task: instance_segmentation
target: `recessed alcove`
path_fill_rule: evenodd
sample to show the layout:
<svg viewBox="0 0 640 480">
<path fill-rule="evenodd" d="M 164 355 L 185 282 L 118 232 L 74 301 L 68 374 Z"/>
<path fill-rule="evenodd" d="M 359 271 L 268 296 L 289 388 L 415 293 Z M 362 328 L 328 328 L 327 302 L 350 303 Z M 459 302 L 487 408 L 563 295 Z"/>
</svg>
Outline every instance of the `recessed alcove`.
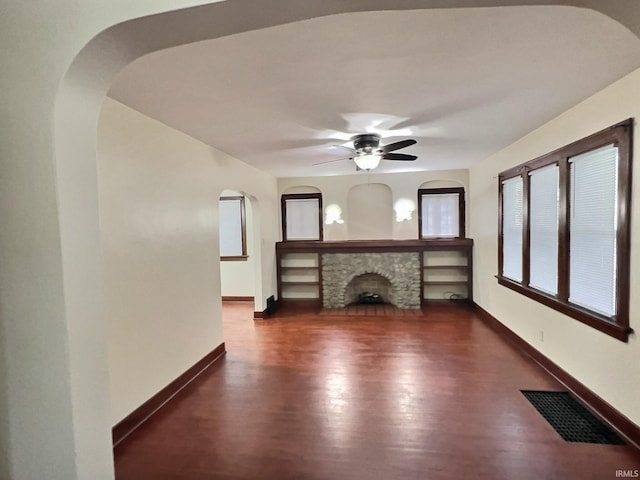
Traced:
<svg viewBox="0 0 640 480">
<path fill-rule="evenodd" d="M 380 183 L 369 183 L 360 185 L 356 185 L 350 188 L 347 195 L 347 222 L 348 238 L 355 240 L 389 239 L 393 237 L 393 222 L 394 218 L 393 203 L 393 194 L 391 189 L 388 185 Z"/>
</svg>

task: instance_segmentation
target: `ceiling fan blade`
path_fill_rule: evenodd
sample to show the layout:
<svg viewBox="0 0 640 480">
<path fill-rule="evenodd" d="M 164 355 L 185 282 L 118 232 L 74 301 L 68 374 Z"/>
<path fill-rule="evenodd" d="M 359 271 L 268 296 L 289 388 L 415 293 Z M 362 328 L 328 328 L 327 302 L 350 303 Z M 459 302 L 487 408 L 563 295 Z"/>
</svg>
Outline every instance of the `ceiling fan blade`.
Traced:
<svg viewBox="0 0 640 480">
<path fill-rule="evenodd" d="M 417 156 L 397 153 L 387 153 L 382 156 L 382 159 L 388 160 L 401 161 L 413 161 L 417 159 L 418 158 Z"/>
<path fill-rule="evenodd" d="M 352 148 L 341 145 L 331 145 L 331 146 L 327 148 L 337 153 L 343 153 L 343 154 L 347 153 L 351 155 L 355 154 L 355 150 Z"/>
<path fill-rule="evenodd" d="M 417 141 L 413 139 L 408 139 L 406 140 L 398 141 L 382 147 L 382 151 L 385 153 L 393 151 L 413 145 L 417 143 Z"/>
<path fill-rule="evenodd" d="M 312 166 L 322 165 L 325 164 L 332 163 L 338 161 L 347 160 L 351 160 L 354 158 L 352 157 L 344 157 L 342 158 L 334 159 L 321 162 L 313 163 Z"/>
</svg>

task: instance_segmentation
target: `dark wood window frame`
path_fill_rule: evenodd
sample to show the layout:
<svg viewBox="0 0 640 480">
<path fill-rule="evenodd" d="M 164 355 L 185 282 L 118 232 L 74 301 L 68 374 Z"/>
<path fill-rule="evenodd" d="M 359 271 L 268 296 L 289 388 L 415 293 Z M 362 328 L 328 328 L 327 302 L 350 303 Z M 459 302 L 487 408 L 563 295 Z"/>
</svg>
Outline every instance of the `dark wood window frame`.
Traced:
<svg viewBox="0 0 640 480">
<path fill-rule="evenodd" d="M 221 201 L 231 201 L 240 200 L 240 212 L 241 230 L 242 254 L 234 256 L 220 256 L 220 261 L 247 261 L 248 257 L 247 251 L 246 232 L 246 224 L 245 201 L 245 196 L 222 196 L 218 199 Z"/>
<path fill-rule="evenodd" d="M 286 208 L 286 202 L 289 200 L 316 199 L 318 200 L 318 205 L 319 241 L 323 241 L 323 216 L 322 193 L 302 193 L 300 194 L 283 194 L 281 197 L 281 207 L 282 229 L 282 235 L 283 241 L 307 241 L 305 240 L 289 240 L 287 237 Z"/>
<path fill-rule="evenodd" d="M 459 212 L 459 233 L 457 237 L 451 237 L 452 238 L 465 238 L 466 234 L 465 225 L 465 191 L 463 187 L 449 187 L 445 188 L 434 188 L 418 189 L 418 238 L 423 239 L 448 238 L 450 237 L 438 237 L 430 236 L 423 237 L 422 232 L 422 223 L 423 219 L 422 208 L 422 196 L 427 195 L 458 194 L 459 196 L 458 204 Z"/>
<path fill-rule="evenodd" d="M 535 159 L 507 170 L 499 174 L 499 200 L 498 283 L 573 318 L 621 341 L 627 342 L 629 334 L 633 332 L 629 325 L 630 255 L 630 225 L 633 130 L 634 120 L 629 119 Z M 611 144 L 618 146 L 617 223 L 616 239 L 617 259 L 616 269 L 617 275 L 617 288 L 615 293 L 616 315 L 609 317 L 569 302 L 570 220 L 570 182 L 569 159 L 576 156 Z M 530 275 L 530 241 L 529 220 L 530 172 L 556 163 L 559 168 L 559 189 L 558 268 L 558 287 L 556 296 L 546 293 L 529 286 Z M 523 183 L 523 226 L 522 281 L 518 282 L 503 276 L 503 181 L 521 176 Z"/>
</svg>

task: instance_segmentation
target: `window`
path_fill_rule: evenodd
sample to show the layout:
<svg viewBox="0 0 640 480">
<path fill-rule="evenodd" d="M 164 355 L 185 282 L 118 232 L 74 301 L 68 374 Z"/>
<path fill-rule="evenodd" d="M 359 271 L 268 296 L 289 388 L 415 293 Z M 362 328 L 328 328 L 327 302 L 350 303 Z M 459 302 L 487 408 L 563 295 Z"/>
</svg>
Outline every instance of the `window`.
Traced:
<svg viewBox="0 0 640 480">
<path fill-rule="evenodd" d="M 522 220 L 522 177 L 516 177 L 506 180 L 503 184 L 503 245 L 504 243 L 503 275 L 515 281 L 522 281 L 522 233 L 523 229 Z"/>
<path fill-rule="evenodd" d="M 246 238 L 245 209 L 244 196 L 224 196 L 219 198 L 219 227 L 220 259 L 223 261 L 231 261 L 238 260 L 242 261 L 247 259 Z"/>
<path fill-rule="evenodd" d="M 500 213 L 498 282 L 618 339 L 627 342 L 629 332 L 629 295 L 631 154 L 633 118 L 499 174 Z"/>
<path fill-rule="evenodd" d="M 558 240 L 559 168 L 556 163 L 533 171 L 529 173 L 529 245 L 530 257 L 536 261 L 530 263 L 529 273 L 530 277 L 529 286 L 553 295 L 557 294 L 558 272 Z"/>
<path fill-rule="evenodd" d="M 419 227 L 420 238 L 459 237 L 465 237 L 465 212 L 464 189 L 456 187 L 454 188 L 444 188 L 418 189 Z"/>
<path fill-rule="evenodd" d="M 615 315 L 616 263 L 616 221 L 618 148 L 611 145 L 569 159 L 570 177 L 570 213 L 571 231 L 569 253 L 569 301 L 610 317 Z"/>
<path fill-rule="evenodd" d="M 281 198 L 282 219 L 283 241 L 308 240 L 323 240 L 322 209 L 322 197 L 320 193 L 310 193 L 308 194 L 284 194 Z"/>
</svg>

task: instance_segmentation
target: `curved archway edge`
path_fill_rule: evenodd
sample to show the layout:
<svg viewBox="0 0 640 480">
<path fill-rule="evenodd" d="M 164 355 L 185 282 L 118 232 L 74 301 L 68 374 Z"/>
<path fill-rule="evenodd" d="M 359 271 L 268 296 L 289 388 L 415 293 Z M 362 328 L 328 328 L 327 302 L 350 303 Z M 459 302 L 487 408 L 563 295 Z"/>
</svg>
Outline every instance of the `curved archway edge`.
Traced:
<svg viewBox="0 0 640 480">
<path fill-rule="evenodd" d="M 640 37 L 640 19 L 635 0 L 512 1 L 504 0 L 351 0 L 336 2 L 305 0 L 230 0 L 196 6 L 197 2 L 183 0 L 112 2 L 108 8 L 98 0 L 87 0 L 81 7 L 55 5 L 55 15 L 45 15 L 52 7 L 41 1 L 7 7 L 10 14 L 0 21 L 0 39 L 7 39 L 9 46 L 24 39 L 18 27 L 4 22 L 22 20 L 37 15 L 42 34 L 20 48 L 21 60 L 7 63 L 16 69 L 2 81 L 3 123 L 10 133 L 7 142 L 0 142 L 2 165 L 3 217 L 8 219 L 0 236 L 4 272 L 0 273 L 2 284 L 2 352 L 0 363 L 0 478 L 113 478 L 107 387 L 108 381 L 104 325 L 101 316 L 101 275 L 96 173 L 96 131 L 101 104 L 115 74 L 138 57 L 166 48 L 323 16 L 362 11 L 537 5 L 562 5 L 594 9 L 615 19 Z M 33 97 L 26 106 L 19 95 L 26 81 Z M 56 41 L 50 39 L 50 32 L 58 32 Z M 28 238 L 28 253 L 22 250 Z M 183 10 L 160 12 L 177 7 Z"/>
</svg>

